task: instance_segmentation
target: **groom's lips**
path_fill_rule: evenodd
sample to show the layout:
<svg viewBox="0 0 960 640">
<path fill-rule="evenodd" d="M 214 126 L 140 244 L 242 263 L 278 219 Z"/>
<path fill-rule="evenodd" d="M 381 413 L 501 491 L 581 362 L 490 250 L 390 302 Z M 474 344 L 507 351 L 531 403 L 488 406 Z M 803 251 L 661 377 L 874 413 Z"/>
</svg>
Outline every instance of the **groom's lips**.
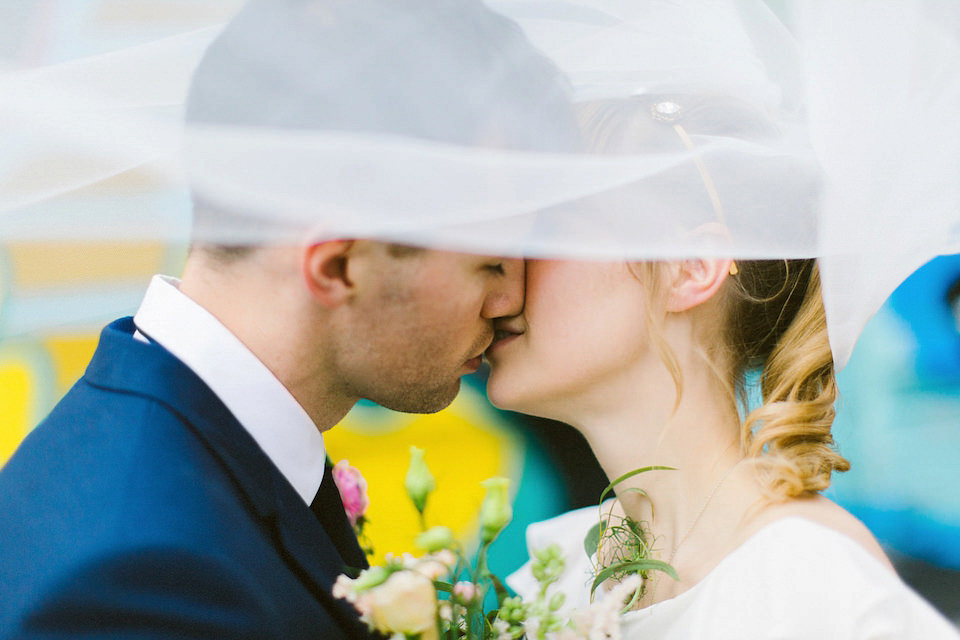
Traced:
<svg viewBox="0 0 960 640">
<path fill-rule="evenodd" d="M 464 362 L 464 366 L 472 373 L 478 370 L 482 364 L 483 359 L 483 355 L 479 355 Z"/>
</svg>

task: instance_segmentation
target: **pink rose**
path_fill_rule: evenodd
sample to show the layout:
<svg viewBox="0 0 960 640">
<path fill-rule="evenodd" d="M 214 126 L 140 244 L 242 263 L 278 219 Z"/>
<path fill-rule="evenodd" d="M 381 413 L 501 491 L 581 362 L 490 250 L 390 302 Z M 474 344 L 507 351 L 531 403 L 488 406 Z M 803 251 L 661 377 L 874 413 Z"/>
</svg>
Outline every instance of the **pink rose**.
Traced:
<svg viewBox="0 0 960 640">
<path fill-rule="evenodd" d="M 348 518 L 352 526 L 356 527 L 360 519 L 364 517 L 369 504 L 367 493 L 367 484 L 359 470 L 349 465 L 346 460 L 342 460 L 333 467 L 332 473 L 334 481 L 337 486 Z"/>
</svg>

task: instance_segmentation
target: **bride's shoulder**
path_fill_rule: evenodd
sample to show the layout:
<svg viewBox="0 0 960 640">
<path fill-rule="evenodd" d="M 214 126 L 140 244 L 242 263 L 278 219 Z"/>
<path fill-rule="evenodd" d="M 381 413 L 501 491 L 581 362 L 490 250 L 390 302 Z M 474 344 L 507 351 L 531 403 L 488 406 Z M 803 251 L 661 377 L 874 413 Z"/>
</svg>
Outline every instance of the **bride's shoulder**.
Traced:
<svg viewBox="0 0 960 640">
<path fill-rule="evenodd" d="M 822 495 L 808 498 L 791 500 L 766 506 L 749 519 L 741 533 L 741 541 L 747 540 L 759 532 L 776 524 L 781 531 L 803 529 L 796 534 L 806 536 L 813 536 L 819 539 L 830 538 L 852 542 L 889 571 L 895 573 L 893 566 L 876 539 L 865 525 L 842 507 Z"/>
<path fill-rule="evenodd" d="M 569 511 L 545 520 L 529 524 L 526 531 L 526 539 L 528 550 L 542 549 L 552 544 L 557 544 L 565 551 L 574 548 L 582 548 L 584 538 L 590 528 L 600 521 L 602 511 L 596 506 L 592 506 Z"/>
</svg>

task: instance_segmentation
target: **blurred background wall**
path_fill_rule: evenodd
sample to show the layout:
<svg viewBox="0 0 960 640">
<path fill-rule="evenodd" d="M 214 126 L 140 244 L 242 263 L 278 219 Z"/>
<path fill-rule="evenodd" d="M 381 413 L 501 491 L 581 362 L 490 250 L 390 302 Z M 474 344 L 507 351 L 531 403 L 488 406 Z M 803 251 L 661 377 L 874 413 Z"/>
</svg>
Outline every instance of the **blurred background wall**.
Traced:
<svg viewBox="0 0 960 640">
<path fill-rule="evenodd" d="M 960 620 L 960 397 L 960 256 L 933 260 L 900 287 L 866 330 L 847 369 L 841 375 L 842 398 L 835 432 L 841 450 L 853 462 L 853 470 L 837 479 L 830 495 L 863 519 L 897 559 L 901 573 L 950 616 Z M 410 444 L 423 448 L 440 487 L 428 507 L 428 521 L 451 525 L 466 542 L 474 538 L 481 493 L 479 481 L 497 474 L 513 479 L 516 520 L 496 543 L 491 559 L 495 571 L 508 572 L 524 561 L 523 529 L 529 523 L 595 500 L 606 482 L 581 437 L 564 425 L 499 412 L 484 400 L 482 373 L 467 380 L 457 401 L 447 410 L 432 416 L 400 415 L 370 404 L 360 404 L 326 439 L 331 456 L 359 467 L 371 484 L 370 536 L 378 554 L 410 550 L 418 524 L 401 490 Z M 134 312 L 152 273 L 179 274 L 185 253 L 184 245 L 85 243 L 4 243 L 0 237 L 0 465 L 10 456 L 16 446 L 81 374 L 94 349 L 100 328 L 114 318 Z M 0 6 L 0 65 L 10 68 L 47 64 L 108 51 L 224 21 L 238 7 L 237 0 L 5 0 Z M 112 203 L 120 216 L 127 207 L 176 207 L 188 221 L 189 209 L 133 171 L 45 204 L 68 211 L 95 200 Z M 8 167 L 0 146 L 0 187 L 23 167 Z M 35 171 L 53 170 L 65 159 L 52 157 Z"/>
</svg>

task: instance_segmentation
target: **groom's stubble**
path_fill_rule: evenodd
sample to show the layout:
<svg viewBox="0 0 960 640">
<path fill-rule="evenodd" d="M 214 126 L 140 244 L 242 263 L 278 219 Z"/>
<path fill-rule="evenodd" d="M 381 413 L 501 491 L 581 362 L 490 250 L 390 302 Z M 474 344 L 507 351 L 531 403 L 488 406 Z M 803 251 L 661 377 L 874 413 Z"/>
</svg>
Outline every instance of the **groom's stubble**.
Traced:
<svg viewBox="0 0 960 640">
<path fill-rule="evenodd" d="M 376 289 L 357 306 L 337 356 L 340 371 L 351 393 L 393 410 L 411 413 L 433 413 L 447 407 L 459 393 L 462 376 L 472 372 L 464 363 L 483 352 L 493 338 L 492 320 L 481 315 L 485 299 L 490 293 L 489 276 L 480 273 L 482 259 L 476 256 L 446 252 L 426 251 L 417 254 L 386 257 Z"/>
</svg>

